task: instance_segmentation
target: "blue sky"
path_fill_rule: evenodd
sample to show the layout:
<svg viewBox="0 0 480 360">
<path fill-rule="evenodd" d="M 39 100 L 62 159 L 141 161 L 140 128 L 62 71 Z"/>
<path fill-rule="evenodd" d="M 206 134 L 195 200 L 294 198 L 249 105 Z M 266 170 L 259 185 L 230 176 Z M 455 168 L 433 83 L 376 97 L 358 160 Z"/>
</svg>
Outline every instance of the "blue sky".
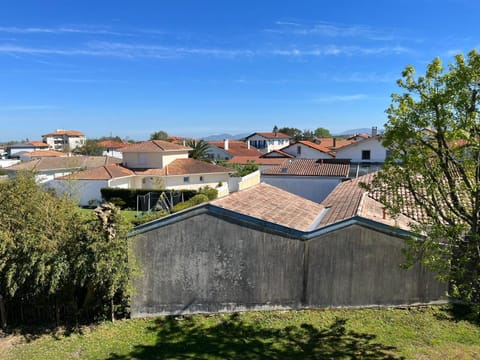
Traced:
<svg viewBox="0 0 480 360">
<path fill-rule="evenodd" d="M 390 94 L 398 91 L 396 81 L 405 66 L 411 64 L 421 73 L 432 59 L 438 56 L 448 65 L 456 54 L 480 47 L 479 2 L 459 0 L 297 1 L 226 0 L 220 1 L 183 0 L 132 1 L 84 0 L 42 1 L 4 0 L 0 6 L 0 140 L 40 139 L 41 135 L 59 128 L 83 131 L 89 138 L 112 135 L 138 140 L 147 139 L 152 132 L 162 129 L 172 135 L 198 137 L 226 132 L 232 134 L 271 130 L 274 125 L 311 129 L 324 127 L 336 133 L 349 129 L 384 125 L 386 121 L 385 110 L 390 103 Z"/>
</svg>

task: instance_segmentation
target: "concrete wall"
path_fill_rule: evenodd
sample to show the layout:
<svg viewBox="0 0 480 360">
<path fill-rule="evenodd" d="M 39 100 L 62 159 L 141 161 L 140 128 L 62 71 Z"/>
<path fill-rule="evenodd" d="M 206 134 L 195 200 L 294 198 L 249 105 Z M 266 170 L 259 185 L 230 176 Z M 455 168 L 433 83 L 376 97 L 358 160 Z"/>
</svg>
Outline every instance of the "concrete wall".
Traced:
<svg viewBox="0 0 480 360">
<path fill-rule="evenodd" d="M 274 175 L 276 176 L 261 175 L 261 181 L 289 192 L 308 199 L 315 202 L 319 203 L 324 200 L 329 193 L 341 182 L 341 178 L 334 178 L 315 176 L 292 176 Z"/>
<path fill-rule="evenodd" d="M 357 225 L 353 225 L 347 228 L 333 232 L 307 242 L 308 249 L 307 272 L 307 286 L 306 304 L 311 307 L 393 305 L 401 305 L 415 303 L 427 303 L 433 300 L 439 299 L 446 290 L 445 284 L 436 282 L 432 273 L 418 265 L 408 270 L 403 269 L 399 266 L 405 260 L 401 250 L 405 245 L 403 239 Z"/>
<path fill-rule="evenodd" d="M 134 248 L 142 273 L 134 282 L 136 291 L 132 299 L 132 317 L 185 313 L 235 311 L 254 309 L 288 309 L 354 306 L 394 305 L 431 302 L 441 300 L 447 287 L 436 282 L 431 274 L 420 266 L 408 271 L 398 268 L 403 259 L 401 252 L 404 240 L 362 226 L 354 225 L 308 240 L 302 240 L 268 231 L 260 225 L 246 226 L 235 220 L 205 213 L 200 213 L 145 232 L 137 236 L 133 243 Z"/>
<path fill-rule="evenodd" d="M 243 309 L 284 307 L 289 308 L 299 308 L 302 294 L 303 262 L 303 246 L 302 242 L 257 231 L 225 221 L 207 214 L 203 214 L 141 235 L 133 244 L 143 273 L 135 282 L 136 291 L 132 300 L 132 316 L 137 317 L 158 314 L 225 311 Z"/>
</svg>

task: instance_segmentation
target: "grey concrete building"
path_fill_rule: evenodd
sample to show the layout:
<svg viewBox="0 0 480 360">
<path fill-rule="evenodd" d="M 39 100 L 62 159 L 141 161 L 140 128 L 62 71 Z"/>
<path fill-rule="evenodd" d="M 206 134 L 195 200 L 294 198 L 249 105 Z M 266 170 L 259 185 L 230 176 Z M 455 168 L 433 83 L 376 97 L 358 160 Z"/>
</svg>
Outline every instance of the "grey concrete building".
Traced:
<svg viewBox="0 0 480 360">
<path fill-rule="evenodd" d="M 407 270 L 402 269 L 404 238 L 412 235 L 408 230 L 409 218 L 388 219 L 381 205 L 357 185 L 361 178 L 341 183 L 321 205 L 269 185 L 263 184 L 188 210 L 137 227 L 133 234 L 134 251 L 142 272 L 135 280 L 135 293 L 132 300 L 132 316 L 137 317 L 170 314 L 251 310 L 256 309 L 289 309 L 335 307 L 384 306 L 445 302 L 446 285 L 435 280 L 434 274 L 419 265 Z"/>
</svg>

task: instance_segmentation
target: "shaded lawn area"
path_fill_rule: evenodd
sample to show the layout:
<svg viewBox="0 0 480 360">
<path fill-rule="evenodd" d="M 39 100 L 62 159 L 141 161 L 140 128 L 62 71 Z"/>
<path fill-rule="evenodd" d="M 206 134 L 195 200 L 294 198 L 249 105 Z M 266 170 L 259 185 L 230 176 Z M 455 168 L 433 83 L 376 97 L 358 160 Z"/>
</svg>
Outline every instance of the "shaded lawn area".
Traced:
<svg viewBox="0 0 480 360">
<path fill-rule="evenodd" d="M 473 359 L 480 358 L 480 328 L 477 323 L 470 321 L 446 307 L 428 307 L 427 308 L 389 309 L 277 311 L 273 311 L 181 317 L 162 317 L 154 319 L 140 319 L 119 321 L 81 328 L 71 332 L 19 337 L 27 340 L 22 344 L 11 346 L 5 354 L 5 359 L 26 359 L 37 358 L 60 359 L 78 358 L 85 359 L 311 359 Z"/>
</svg>

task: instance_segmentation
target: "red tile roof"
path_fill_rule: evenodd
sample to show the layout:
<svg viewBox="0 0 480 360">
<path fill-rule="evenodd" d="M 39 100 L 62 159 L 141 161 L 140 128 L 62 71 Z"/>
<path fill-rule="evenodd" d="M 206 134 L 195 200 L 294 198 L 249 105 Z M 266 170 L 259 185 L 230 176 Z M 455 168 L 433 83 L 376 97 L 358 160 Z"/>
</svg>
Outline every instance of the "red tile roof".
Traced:
<svg viewBox="0 0 480 360">
<path fill-rule="evenodd" d="M 112 164 L 77 172 L 60 178 L 58 179 L 77 180 L 108 180 L 121 177 L 130 176 L 134 175 L 133 171 L 122 166 L 118 164 Z"/>
<path fill-rule="evenodd" d="M 313 230 L 316 226 L 324 207 L 319 204 L 267 184 L 262 183 L 260 184 L 232 194 L 226 197 L 212 201 L 210 204 L 223 208 L 266 221 L 303 231 Z"/>
<path fill-rule="evenodd" d="M 132 144 L 125 148 L 121 149 L 121 152 L 159 152 L 180 151 L 188 151 L 192 148 L 165 141 L 159 140 L 152 140 L 135 144 Z"/>
<path fill-rule="evenodd" d="M 98 143 L 101 147 L 108 148 L 117 149 L 131 145 L 128 143 L 120 141 L 108 140 L 104 140 Z"/>
<path fill-rule="evenodd" d="M 84 133 L 74 130 L 56 130 L 56 131 L 43 135 L 44 136 L 48 136 L 48 137 L 52 136 L 56 136 L 65 135 L 75 137 L 80 136 L 84 136 Z"/>
<path fill-rule="evenodd" d="M 298 141 L 298 143 L 302 144 L 308 147 L 315 149 L 324 153 L 330 153 L 330 149 L 322 145 L 314 143 L 310 141 Z"/>
<path fill-rule="evenodd" d="M 225 141 L 208 141 L 209 144 L 221 149 L 222 149 L 229 154 L 233 156 L 259 156 L 263 154 L 259 150 L 252 146 L 249 149 L 247 144 L 242 141 L 232 140 L 228 140 L 228 150 L 225 150 Z"/>
<path fill-rule="evenodd" d="M 263 171 L 261 175 L 272 175 L 295 176 L 324 176 L 347 177 L 350 169 L 350 165 L 349 161 L 341 161 L 333 159 L 290 159 L 284 161 L 280 166 L 276 166 Z"/>
<path fill-rule="evenodd" d="M 408 230 L 410 229 L 410 224 L 415 222 L 413 219 L 403 214 L 394 219 L 385 212 L 384 207 L 379 201 L 375 199 L 364 189 L 360 187 L 360 183 L 370 184 L 377 173 L 371 173 L 358 178 L 345 181 L 336 186 L 334 190 L 320 203 L 328 209 L 321 221 L 319 227 L 328 225 L 357 216 L 365 218 L 388 225 Z"/>
<path fill-rule="evenodd" d="M 57 157 L 66 156 L 68 155 L 64 153 L 59 151 L 51 150 L 41 150 L 37 151 L 34 151 L 22 154 L 24 155 L 22 156 L 33 157 Z"/>
<path fill-rule="evenodd" d="M 252 163 L 258 165 L 278 165 L 282 164 L 285 160 L 285 158 L 270 158 L 243 156 L 236 156 L 226 162 L 229 164 L 235 164 L 246 165 L 250 163 Z"/>
<path fill-rule="evenodd" d="M 278 132 L 277 133 L 271 132 L 256 132 L 252 134 L 248 136 L 247 135 L 247 139 L 255 135 L 258 135 L 268 139 L 278 139 L 276 138 L 285 139 L 291 139 L 289 138 L 291 137 L 286 134 Z"/>
<path fill-rule="evenodd" d="M 269 152 L 262 155 L 260 156 L 263 158 L 294 158 L 294 156 L 285 152 L 281 150 L 273 150 Z"/>
<path fill-rule="evenodd" d="M 221 173 L 231 173 L 235 172 L 232 169 L 210 163 L 203 161 L 187 158 L 189 159 L 178 159 L 174 161 L 165 167 L 161 169 L 156 169 L 136 170 L 135 173 L 139 175 L 179 175 L 198 174 Z"/>
<path fill-rule="evenodd" d="M 327 137 L 329 138 L 317 138 L 316 141 L 318 144 L 331 150 L 333 150 L 341 148 L 345 146 L 356 142 L 356 140 L 354 139 L 346 140 L 348 139 L 339 139 L 331 137 Z"/>
<path fill-rule="evenodd" d="M 26 142 L 26 144 L 29 144 L 35 147 L 40 148 L 48 148 L 49 146 L 49 145 L 41 141 L 28 141 L 30 142 Z"/>
<path fill-rule="evenodd" d="M 34 170 L 37 171 L 51 171 L 69 169 L 67 170 L 80 169 L 88 169 L 115 163 L 119 163 L 123 160 L 111 157 L 95 156 L 68 156 L 66 157 L 44 157 L 25 162 L 5 168 L 8 171 Z"/>
</svg>

